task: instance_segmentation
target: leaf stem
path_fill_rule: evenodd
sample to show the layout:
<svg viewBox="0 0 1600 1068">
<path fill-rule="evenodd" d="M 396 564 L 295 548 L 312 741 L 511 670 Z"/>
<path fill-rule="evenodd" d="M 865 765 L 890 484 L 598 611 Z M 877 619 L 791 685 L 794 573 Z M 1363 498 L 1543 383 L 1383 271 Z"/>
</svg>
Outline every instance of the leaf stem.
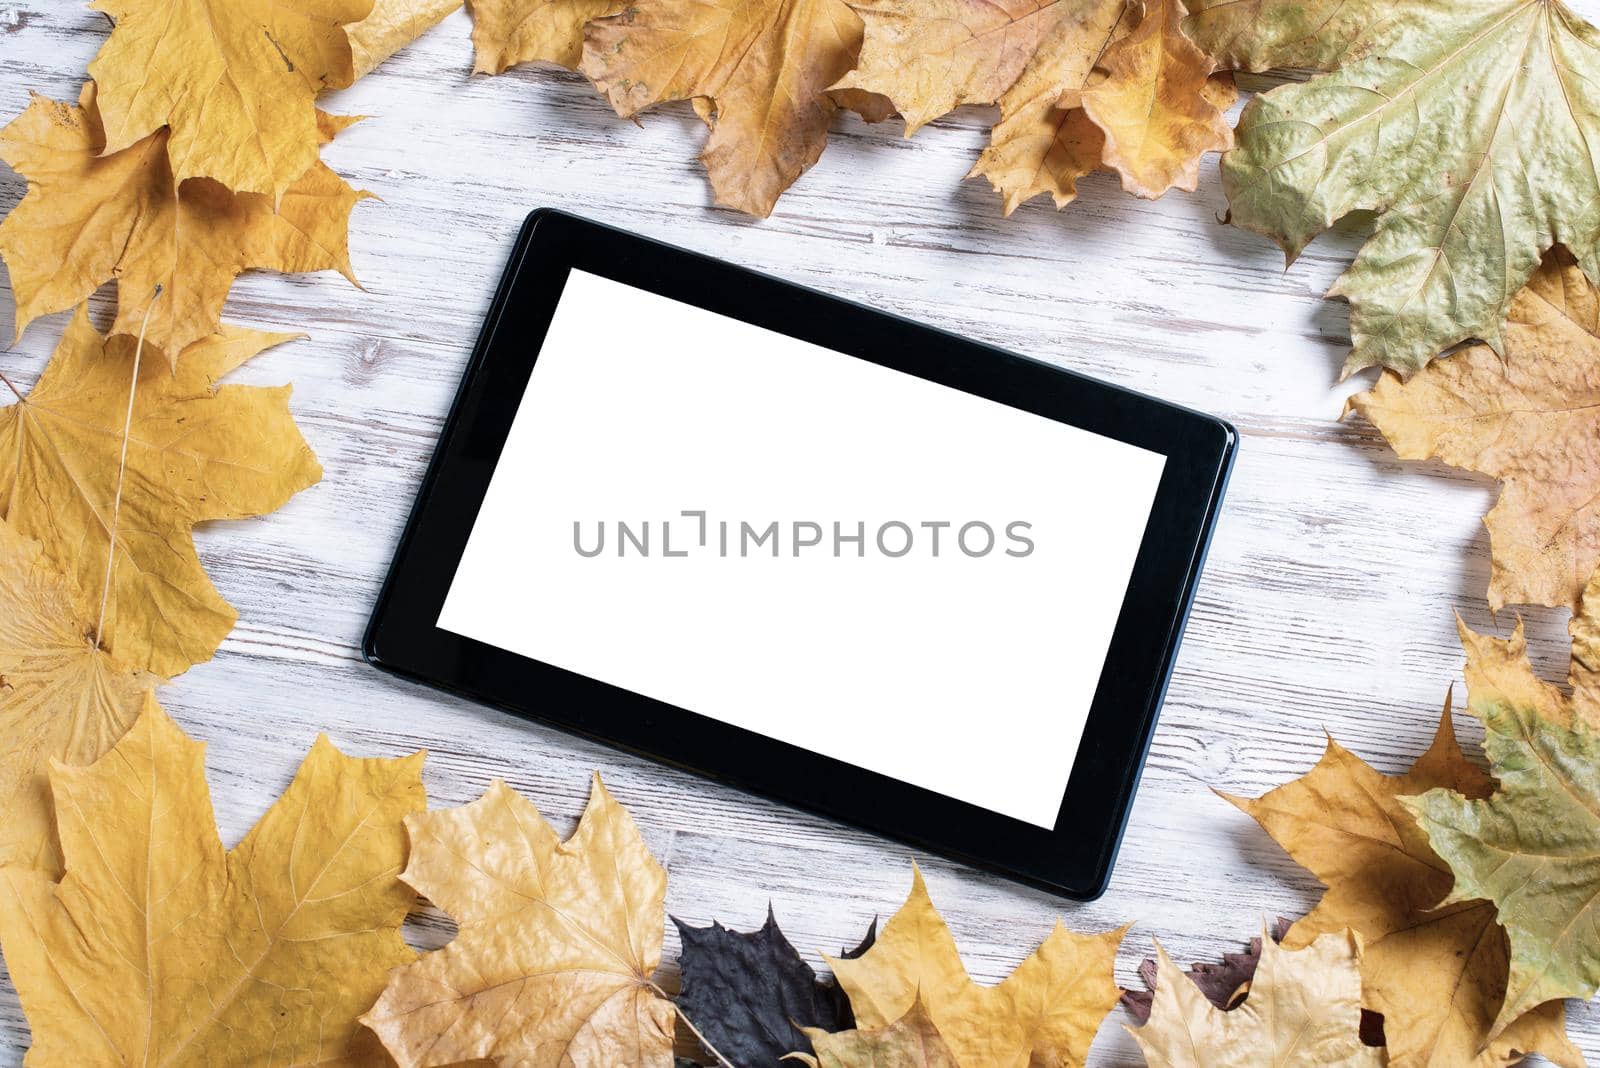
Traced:
<svg viewBox="0 0 1600 1068">
<path fill-rule="evenodd" d="M 692 1022 L 678 1005 L 655 983 L 651 981 L 650 986 L 658 996 L 672 1004 L 677 1017 L 706 1051 L 711 1054 L 722 1068 L 736 1068 L 733 1064 L 720 1052 Z"/>
<path fill-rule="evenodd" d="M 18 401 L 24 400 L 24 397 L 7 376 L 2 372 L 0 372 L 0 380 L 14 394 Z"/>
<path fill-rule="evenodd" d="M 116 551 L 116 543 L 129 440 L 142 354 L 149 317 L 162 292 L 162 286 L 158 284 L 142 320 L 133 360 L 113 505 L 113 512 L 109 532 L 109 544 L 100 605 L 94 636 L 96 646 L 104 649 L 103 628 Z"/>
</svg>

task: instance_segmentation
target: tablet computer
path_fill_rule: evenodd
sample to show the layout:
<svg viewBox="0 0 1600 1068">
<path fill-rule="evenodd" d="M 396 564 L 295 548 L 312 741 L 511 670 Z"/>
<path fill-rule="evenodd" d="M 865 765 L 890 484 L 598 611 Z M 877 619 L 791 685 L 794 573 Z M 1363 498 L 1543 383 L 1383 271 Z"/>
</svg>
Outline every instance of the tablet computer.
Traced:
<svg viewBox="0 0 1600 1068">
<path fill-rule="evenodd" d="M 1236 433 L 1222 421 L 831 296 L 546 209 L 526 219 L 363 640 L 368 661 L 392 671 L 1078 898 L 1098 896 L 1109 876 L 1235 450 Z"/>
</svg>

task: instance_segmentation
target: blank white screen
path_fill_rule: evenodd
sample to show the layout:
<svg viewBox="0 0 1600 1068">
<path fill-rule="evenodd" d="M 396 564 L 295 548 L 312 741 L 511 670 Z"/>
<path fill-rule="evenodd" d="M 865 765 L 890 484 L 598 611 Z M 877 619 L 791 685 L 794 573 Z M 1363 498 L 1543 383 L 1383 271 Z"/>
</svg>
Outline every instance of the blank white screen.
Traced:
<svg viewBox="0 0 1600 1068">
<path fill-rule="evenodd" d="M 1165 461 L 1163 456 L 587 273 L 572 271 L 438 620 L 440 627 L 1034 824 L 1053 827 Z M 958 526 L 987 522 L 997 539 L 987 555 L 968 556 L 955 541 Z M 913 548 L 896 559 L 879 552 L 874 534 L 895 520 L 911 528 Z M 740 522 L 759 532 L 779 522 L 778 558 L 767 543 L 739 556 Z M 797 520 L 822 527 L 821 545 L 796 548 L 793 525 Z M 649 524 L 649 555 L 619 540 L 618 520 L 636 536 Z M 833 522 L 848 536 L 864 524 L 865 547 L 833 542 Z M 586 558 L 575 548 L 574 523 L 586 551 L 605 527 L 604 551 Z M 1029 555 L 1004 530 L 1026 521 Z M 730 551 L 722 556 L 718 523 L 732 524 Z M 706 546 L 699 545 L 700 521 L 683 511 L 705 511 Z M 932 554 L 930 523 L 941 522 L 939 554 Z M 897 552 L 905 538 L 891 527 L 885 545 Z M 975 526 L 967 543 L 976 552 L 986 540 Z"/>
</svg>

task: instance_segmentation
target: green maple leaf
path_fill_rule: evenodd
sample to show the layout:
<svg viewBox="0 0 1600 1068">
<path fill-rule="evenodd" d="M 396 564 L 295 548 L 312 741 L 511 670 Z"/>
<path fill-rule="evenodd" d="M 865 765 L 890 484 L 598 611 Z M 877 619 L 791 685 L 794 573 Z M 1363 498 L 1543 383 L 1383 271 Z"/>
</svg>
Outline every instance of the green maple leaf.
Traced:
<svg viewBox="0 0 1600 1068">
<path fill-rule="evenodd" d="M 1383 7 L 1364 3 L 1373 20 L 1356 41 L 1340 49 L 1343 66 L 1303 84 L 1283 85 L 1255 99 L 1240 118 L 1235 149 L 1223 159 L 1222 174 L 1233 222 L 1273 238 L 1292 259 L 1318 234 L 1354 210 L 1377 212 L 1375 231 L 1329 293 L 1349 298 L 1354 345 L 1345 373 L 1378 363 L 1409 374 L 1452 345 L 1477 337 L 1503 353 L 1502 326 L 1511 301 L 1555 242 L 1567 246 L 1590 278 L 1600 278 L 1600 35 L 1557 0 L 1427 0 Z M 1288 48 L 1296 38 L 1292 26 L 1277 25 L 1295 8 L 1261 1 L 1259 25 L 1234 28 L 1233 47 Z M 1343 26 L 1352 14 L 1339 4 Z"/>
<path fill-rule="evenodd" d="M 1492 900 L 1511 944 L 1510 976 L 1502 1008 L 1491 1030 L 1495 1035 L 1522 1014 L 1547 1001 L 1567 997 L 1589 998 L 1600 985 L 1600 739 L 1583 720 L 1558 721 L 1531 702 L 1495 691 L 1469 705 L 1487 728 L 1485 748 L 1500 789 L 1486 800 L 1471 800 L 1444 788 L 1400 800 L 1417 815 L 1432 847 L 1454 872 L 1455 885 L 1443 904 L 1479 899 Z"/>
</svg>

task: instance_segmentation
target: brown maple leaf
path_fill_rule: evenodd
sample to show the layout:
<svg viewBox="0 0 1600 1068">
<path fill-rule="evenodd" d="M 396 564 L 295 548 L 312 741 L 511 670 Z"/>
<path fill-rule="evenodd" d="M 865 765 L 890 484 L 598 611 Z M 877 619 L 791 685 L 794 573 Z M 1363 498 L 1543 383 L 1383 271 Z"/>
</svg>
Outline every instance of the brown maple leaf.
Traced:
<svg viewBox="0 0 1600 1068">
<path fill-rule="evenodd" d="M 580 69 L 605 94 L 619 116 L 632 117 L 645 108 L 664 101 L 689 99 L 711 131 L 702 155 L 718 204 L 763 217 L 769 216 L 780 194 L 820 157 L 837 104 L 828 91 L 856 62 L 862 39 L 861 19 L 844 0 L 704 0 L 690 5 L 673 0 L 635 0 L 619 13 L 587 23 Z"/>
<path fill-rule="evenodd" d="M 1490 1039 L 1507 988 L 1508 942 L 1489 901 L 1442 904 L 1453 883 L 1450 868 L 1436 854 L 1402 800 L 1441 786 L 1475 799 L 1493 792 L 1490 776 L 1466 760 L 1454 736 L 1448 700 L 1431 747 L 1406 774 L 1385 776 L 1330 739 L 1322 759 L 1311 772 L 1256 799 L 1227 798 L 1258 821 L 1269 834 L 1328 888 L 1315 909 L 1291 928 L 1283 942 L 1289 948 L 1305 947 L 1318 937 L 1353 928 L 1365 941 L 1361 970 L 1365 1004 L 1382 1015 L 1390 1063 L 1398 1068 L 1506 1065 L 1537 1049 L 1563 1066 L 1583 1063 L 1564 1034 L 1564 1010 L 1560 1001 L 1542 1005 Z"/>
</svg>

